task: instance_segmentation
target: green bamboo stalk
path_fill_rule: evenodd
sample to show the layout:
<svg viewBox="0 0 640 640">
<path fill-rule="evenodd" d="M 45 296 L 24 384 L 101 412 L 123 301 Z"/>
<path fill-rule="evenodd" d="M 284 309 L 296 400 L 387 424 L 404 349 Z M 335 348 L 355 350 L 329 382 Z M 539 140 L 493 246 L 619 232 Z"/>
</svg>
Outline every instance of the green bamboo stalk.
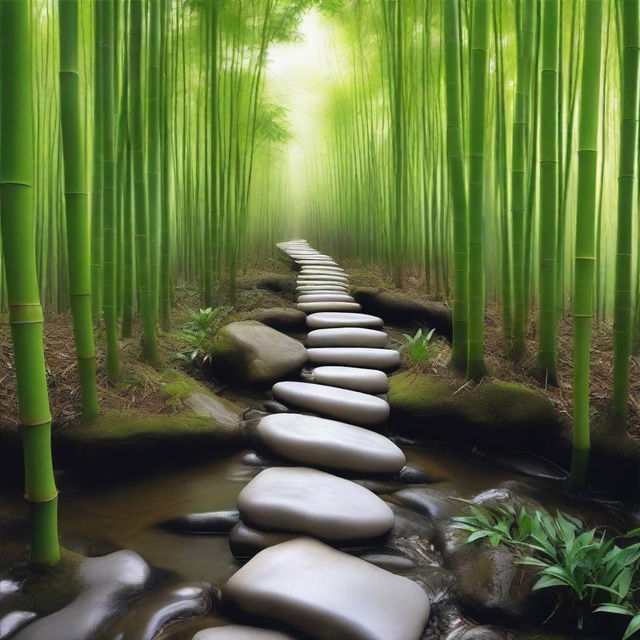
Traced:
<svg viewBox="0 0 640 640">
<path fill-rule="evenodd" d="M 34 168 L 33 156 L 32 63 L 30 20 L 30 3 L 1 0 L 0 5 L 0 132 L 2 151 L 0 155 L 0 222 L 11 327 L 14 350 L 18 398 L 18 408 L 23 442 L 25 474 L 25 496 L 30 508 L 31 562 L 38 564 L 56 564 L 60 557 L 57 530 L 57 491 L 53 474 L 51 447 L 51 417 L 49 408 L 43 342 L 43 316 L 40 303 L 36 267 L 34 231 L 33 190 Z"/>
<path fill-rule="evenodd" d="M 90 418 L 99 411 L 96 384 L 96 363 L 92 316 L 91 293 L 90 227 L 86 171 L 84 133 L 81 115 L 81 101 L 78 68 L 78 0 L 59 0 L 60 58 L 60 110 L 64 159 L 65 203 L 67 220 L 68 264 L 71 309 L 81 388 L 83 418 Z"/>
<path fill-rule="evenodd" d="M 546 380 L 553 385 L 557 382 L 557 233 L 558 207 L 558 78 L 559 56 L 559 7 L 558 0 L 544 0 L 542 7 L 542 66 L 540 78 L 540 173 L 539 190 L 540 206 L 539 229 L 539 316 L 538 365 L 545 375 Z"/>
<path fill-rule="evenodd" d="M 599 113 L 603 10 L 602 0 L 585 0 L 584 37 L 585 45 L 583 50 L 580 95 L 578 166 L 578 192 L 574 265 L 575 271 L 573 302 L 574 406 L 573 453 L 570 483 L 573 488 L 580 488 L 585 485 L 590 446 L 589 403 L 590 369 L 590 351 L 594 306 L 595 256 L 595 224 Z"/>
<path fill-rule="evenodd" d="M 102 123 L 103 113 L 102 86 L 100 66 L 99 38 L 97 37 L 100 27 L 98 22 L 101 11 L 101 3 L 95 3 L 92 7 L 94 22 L 93 90 L 93 135 L 92 146 L 93 150 L 92 177 L 91 235 L 92 305 L 94 319 L 98 320 L 102 317 L 103 305 L 103 255 L 104 251 L 103 234 L 103 162 Z"/>
<path fill-rule="evenodd" d="M 491 0 L 471 0 L 472 20 L 470 43 L 469 114 L 469 310 L 467 378 L 479 380 L 487 373 L 484 358 L 484 307 L 485 299 L 484 256 L 484 186 L 485 120 L 487 89 L 489 24 Z"/>
<path fill-rule="evenodd" d="M 632 284 L 634 189 L 637 176 L 638 152 L 638 125 L 640 62 L 640 6 L 636 0 L 618 0 L 622 18 L 622 68 L 620 144 L 618 196 L 614 318 L 614 384 L 612 401 L 614 422 L 617 427 L 624 428 L 628 414 L 629 394 L 629 370 L 632 334 Z"/>
<path fill-rule="evenodd" d="M 447 140 L 447 153 L 450 189 L 453 213 L 453 327 L 451 365 L 460 372 L 467 372 L 468 298 L 469 259 L 467 205 L 464 160 L 464 138 L 462 116 L 460 62 L 459 18 L 460 10 L 458 0 L 450 0 L 442 4 L 445 47 Z"/>
</svg>

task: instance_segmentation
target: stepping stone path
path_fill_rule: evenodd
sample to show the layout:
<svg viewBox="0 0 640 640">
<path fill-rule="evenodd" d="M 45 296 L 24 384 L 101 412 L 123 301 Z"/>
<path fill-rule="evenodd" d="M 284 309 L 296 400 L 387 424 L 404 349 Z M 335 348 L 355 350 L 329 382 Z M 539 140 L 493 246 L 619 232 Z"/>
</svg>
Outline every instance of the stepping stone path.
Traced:
<svg viewBox="0 0 640 640">
<path fill-rule="evenodd" d="M 400 365 L 399 352 L 385 348 L 388 341 L 381 318 L 362 313 L 349 294 L 348 276 L 331 257 L 313 250 L 304 239 L 277 244 L 300 270 L 297 280 L 298 309 L 308 314 L 306 344 L 310 362 L 323 364 L 312 369 L 308 382 L 284 381 L 274 384 L 272 391 L 277 402 L 332 418 L 294 413 L 278 413 L 264 416 L 256 428 L 261 442 L 274 453 L 304 467 L 267 467 L 245 486 L 238 498 L 239 521 L 229 535 L 232 552 L 253 557 L 228 580 L 222 591 L 223 600 L 235 612 L 319 640 L 419 640 L 429 616 L 430 602 L 424 590 L 413 581 L 320 542 L 361 541 L 385 535 L 394 525 L 394 512 L 381 498 L 361 485 L 314 467 L 369 474 L 398 474 L 407 462 L 403 453 L 390 439 L 367 428 L 387 421 L 390 405 L 378 395 L 388 390 L 388 379 L 384 371 Z M 234 639 L 239 640 L 287 640 L 281 632 L 239 625 L 201 630 L 192 640 Z"/>
</svg>

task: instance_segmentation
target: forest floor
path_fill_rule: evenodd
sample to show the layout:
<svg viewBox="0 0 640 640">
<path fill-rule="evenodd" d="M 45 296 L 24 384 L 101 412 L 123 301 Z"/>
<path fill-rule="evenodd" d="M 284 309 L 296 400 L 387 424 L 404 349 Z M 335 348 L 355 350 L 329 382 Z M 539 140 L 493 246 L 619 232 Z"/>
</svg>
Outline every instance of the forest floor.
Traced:
<svg viewBox="0 0 640 640">
<path fill-rule="evenodd" d="M 566 317 L 559 323 L 558 344 L 558 385 L 542 388 L 535 375 L 536 343 L 535 318 L 531 319 L 527 334 L 527 355 L 519 362 L 513 362 L 504 355 L 501 310 L 496 304 L 488 304 L 485 316 L 485 352 L 489 375 L 502 380 L 519 382 L 545 392 L 559 411 L 570 420 L 572 413 L 572 326 L 570 317 Z M 97 340 L 98 387 L 101 407 L 115 409 L 135 408 L 155 413 L 172 413 L 176 409 L 161 390 L 159 370 L 139 361 L 139 338 L 121 340 L 122 381 L 114 385 L 107 379 L 105 371 L 104 336 L 98 329 Z M 45 349 L 52 416 L 55 428 L 76 421 L 80 415 L 80 400 L 76 369 L 71 319 L 67 313 L 47 313 L 45 320 Z M 612 369 L 613 365 L 612 326 L 606 322 L 594 327 L 592 347 L 592 374 L 591 393 L 594 424 L 606 422 L 612 389 Z M 261 307 L 294 306 L 293 301 L 253 284 L 264 273 L 290 273 L 282 261 L 270 260 L 265 264 L 244 273 L 238 279 L 238 293 L 233 312 L 240 313 Z M 0 422 L 17 423 L 15 380 L 9 328 L 6 317 L 0 317 Z M 344 265 L 354 286 L 382 287 L 397 291 L 384 269 L 346 261 Z M 176 303 L 172 313 L 171 323 L 173 331 L 178 331 L 188 319 L 188 312 L 202 306 L 196 288 L 183 283 L 175 288 Z M 633 356 L 631 363 L 631 388 L 628 433 L 640 444 L 640 356 Z M 466 381 L 448 367 L 450 349 L 446 340 L 437 340 L 437 354 L 426 367 L 427 371 L 463 386 Z M 160 332 L 159 341 L 160 367 L 169 366 L 179 368 L 184 365 L 176 355 L 182 345 L 173 333 Z M 438 298 L 426 293 L 423 278 L 407 275 L 401 291 L 417 300 L 434 300 Z M 404 341 L 399 331 L 391 337 L 400 344 Z M 139 327 L 134 327 L 134 335 L 140 335 Z"/>
</svg>

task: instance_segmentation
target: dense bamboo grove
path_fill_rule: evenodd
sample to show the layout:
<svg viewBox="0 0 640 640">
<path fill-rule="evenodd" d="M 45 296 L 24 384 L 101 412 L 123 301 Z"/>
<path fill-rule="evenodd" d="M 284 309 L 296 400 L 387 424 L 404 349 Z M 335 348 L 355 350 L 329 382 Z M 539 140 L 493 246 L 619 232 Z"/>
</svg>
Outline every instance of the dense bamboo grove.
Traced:
<svg viewBox="0 0 640 640">
<path fill-rule="evenodd" d="M 95 340 L 104 348 L 109 379 L 120 379 L 119 338 L 132 336 L 135 316 L 141 319 L 141 358 L 155 363 L 158 329 L 169 330 L 173 291 L 180 280 L 198 284 L 204 306 L 234 302 L 238 270 L 273 254 L 275 243 L 296 230 L 327 252 L 385 266 L 398 287 L 408 275 L 421 274 L 426 292 L 451 303 L 454 315 L 452 366 L 476 381 L 486 375 L 484 337 L 486 302 L 497 301 L 501 310 L 505 355 L 517 361 L 526 355 L 526 335 L 535 332 L 540 381 L 546 385 L 557 382 L 557 323 L 571 313 L 574 327 L 574 485 L 583 483 L 589 444 L 589 368 L 592 322 L 614 322 L 615 380 L 612 403 L 614 421 L 623 428 L 628 408 L 630 352 L 640 348 L 640 301 L 638 203 L 639 14 L 636 0 L 102 0 L 42 0 L 22 3 L 2 0 L 1 168 L 2 264 L 6 278 L 0 281 L 0 308 L 12 321 L 23 425 L 29 501 L 50 506 L 44 517 L 52 529 L 54 503 L 39 307 L 72 314 L 85 418 L 96 414 Z M 334 79 L 322 88 L 322 110 L 303 170 L 286 162 L 292 135 L 285 107 L 274 98 L 269 85 L 269 48 L 296 40 L 298 24 L 309 10 L 330 34 Z M 54 546 L 33 552 L 36 559 L 55 562 Z"/>
</svg>

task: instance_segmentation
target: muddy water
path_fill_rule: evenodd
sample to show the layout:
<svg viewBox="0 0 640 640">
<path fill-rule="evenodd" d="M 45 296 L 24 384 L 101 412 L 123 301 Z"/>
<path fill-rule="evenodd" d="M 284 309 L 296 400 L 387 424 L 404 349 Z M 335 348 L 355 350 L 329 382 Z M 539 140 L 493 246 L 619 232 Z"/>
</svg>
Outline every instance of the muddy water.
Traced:
<svg viewBox="0 0 640 640">
<path fill-rule="evenodd" d="M 238 566 L 230 552 L 226 535 L 183 535 L 167 532 L 156 526 L 161 521 L 193 512 L 234 509 L 238 492 L 260 469 L 244 465 L 241 460 L 245 451 L 235 455 L 186 469 L 165 472 L 108 487 L 86 488 L 86 481 L 63 480 L 63 491 L 60 502 L 60 524 L 63 541 L 77 551 L 90 555 L 98 555 L 122 548 L 132 549 L 142 555 L 150 565 L 165 571 L 160 589 L 182 581 L 205 581 L 221 586 Z M 538 501 L 550 510 L 561 509 L 581 516 L 590 524 L 612 523 L 616 518 L 610 510 L 596 503 L 580 504 L 562 494 L 560 482 L 532 478 L 512 470 L 507 470 L 470 451 L 436 449 L 430 446 L 403 446 L 409 464 L 426 472 L 432 481 L 432 486 L 447 494 L 466 499 L 509 481 L 524 483 Z M 172 625 L 159 636 L 163 640 L 189 640 L 198 629 L 226 623 L 224 619 L 212 615 Z M 21 502 L 17 496 L 4 504 L 13 511 L 21 511 Z"/>
</svg>

